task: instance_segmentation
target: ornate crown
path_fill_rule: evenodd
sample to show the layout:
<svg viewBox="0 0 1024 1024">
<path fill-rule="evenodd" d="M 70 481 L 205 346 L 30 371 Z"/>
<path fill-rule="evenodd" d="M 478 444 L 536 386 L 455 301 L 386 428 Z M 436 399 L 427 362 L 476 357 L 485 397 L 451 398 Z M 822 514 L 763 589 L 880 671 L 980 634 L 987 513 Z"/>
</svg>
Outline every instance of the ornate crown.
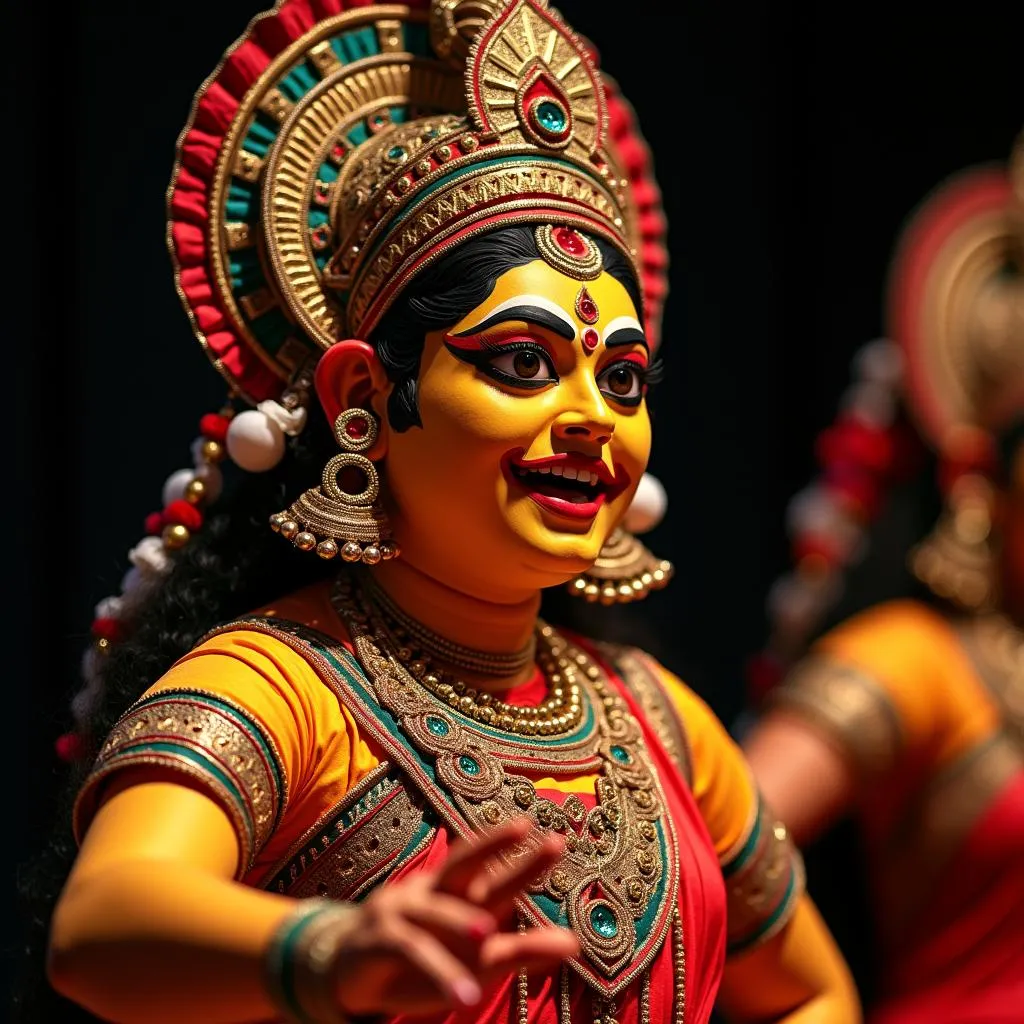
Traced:
<svg viewBox="0 0 1024 1024">
<path fill-rule="evenodd" d="M 575 228 L 616 245 L 636 266 L 644 288 L 649 333 L 655 341 L 665 281 L 664 223 L 645 145 L 636 133 L 631 110 L 597 69 L 589 51 L 544 0 L 442 0 L 412 5 L 371 4 L 341 11 L 339 0 L 324 0 L 335 13 L 310 22 L 308 4 L 288 0 L 254 21 L 196 97 L 191 119 L 179 142 L 179 157 L 169 195 L 169 239 L 180 293 L 198 336 L 222 373 L 250 400 L 274 397 L 297 368 L 342 337 L 368 337 L 397 294 L 426 265 L 460 241 L 507 223 L 525 222 Z"/>
<path fill-rule="evenodd" d="M 907 395 L 919 428 L 938 450 L 952 450 L 972 441 L 978 431 L 996 430 L 1024 407 L 1024 141 L 1022 137 L 1008 169 L 997 165 L 976 168 L 957 174 L 927 198 L 911 218 L 903 234 L 890 273 L 889 310 L 891 336 L 903 347 L 907 365 Z"/>
</svg>

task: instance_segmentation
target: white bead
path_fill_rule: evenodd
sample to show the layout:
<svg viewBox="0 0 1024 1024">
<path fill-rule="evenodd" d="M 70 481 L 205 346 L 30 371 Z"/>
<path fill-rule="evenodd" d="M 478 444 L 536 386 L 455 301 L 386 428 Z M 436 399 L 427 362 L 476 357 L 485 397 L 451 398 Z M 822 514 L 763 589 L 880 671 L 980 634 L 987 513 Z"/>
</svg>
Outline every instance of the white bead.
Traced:
<svg viewBox="0 0 1024 1024">
<path fill-rule="evenodd" d="M 258 404 L 257 409 L 280 427 L 283 432 L 290 436 L 296 436 L 301 433 L 304 428 L 307 417 L 307 410 L 303 405 L 290 410 L 273 400 L 266 400 Z"/>
<path fill-rule="evenodd" d="M 117 596 L 108 596 L 100 601 L 95 607 L 94 612 L 94 618 L 100 618 L 121 619 L 123 612 L 123 602 L 121 597 Z"/>
<path fill-rule="evenodd" d="M 887 429 L 891 424 L 895 415 L 895 398 L 890 388 L 877 382 L 867 380 L 851 386 L 843 395 L 841 401 L 841 408 L 872 428 Z"/>
<path fill-rule="evenodd" d="M 811 532 L 816 533 L 831 533 L 838 529 L 843 518 L 841 511 L 829 493 L 819 486 L 811 485 L 796 494 L 790 501 L 786 511 L 787 525 L 791 533 Z"/>
<path fill-rule="evenodd" d="M 131 567 L 121 580 L 123 619 L 128 620 L 137 613 L 153 591 L 159 582 L 159 577 L 144 575 L 138 567 Z"/>
<path fill-rule="evenodd" d="M 285 436 L 280 426 L 262 412 L 255 410 L 247 410 L 236 415 L 232 420 L 227 432 L 226 445 L 229 456 L 239 467 L 248 472 L 264 472 L 274 468 L 282 460 L 285 449 Z"/>
<path fill-rule="evenodd" d="M 97 679 L 96 684 L 87 687 L 76 694 L 71 701 L 71 709 L 76 723 L 83 723 L 89 720 L 98 708 L 102 698 L 104 688 L 101 681 Z"/>
<path fill-rule="evenodd" d="M 854 355 L 854 370 L 861 378 L 892 388 L 899 387 L 903 372 L 903 353 L 896 343 L 884 338 L 880 338 L 865 345 Z"/>
<path fill-rule="evenodd" d="M 179 469 L 170 475 L 164 483 L 162 494 L 163 504 L 165 508 L 174 501 L 184 498 L 185 489 L 196 473 L 194 469 Z"/>
<path fill-rule="evenodd" d="M 164 546 L 161 538 L 155 537 L 144 537 L 129 553 L 129 560 L 144 575 L 160 577 L 167 574 L 172 569 L 172 562 Z"/>
<path fill-rule="evenodd" d="M 204 436 L 199 436 L 193 440 L 190 446 L 190 451 L 193 461 L 195 467 L 198 468 L 204 465 L 206 461 L 203 456 L 203 448 L 207 440 Z"/>
<path fill-rule="evenodd" d="M 84 651 L 81 662 L 81 673 L 85 682 L 87 687 L 95 684 L 101 675 L 103 655 L 98 652 L 94 646 L 90 646 Z"/>
<path fill-rule="evenodd" d="M 631 503 L 624 517 L 623 525 L 626 530 L 634 534 L 643 534 L 655 528 L 664 517 L 667 507 L 667 495 L 663 486 L 657 478 L 648 473 L 644 473 Z"/>
</svg>

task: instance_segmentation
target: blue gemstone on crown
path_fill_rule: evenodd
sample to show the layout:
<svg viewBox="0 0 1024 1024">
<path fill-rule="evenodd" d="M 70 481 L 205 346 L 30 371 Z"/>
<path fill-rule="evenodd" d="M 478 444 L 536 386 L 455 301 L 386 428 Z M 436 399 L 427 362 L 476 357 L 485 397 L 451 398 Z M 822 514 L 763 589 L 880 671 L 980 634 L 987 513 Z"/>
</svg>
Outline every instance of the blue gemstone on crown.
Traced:
<svg viewBox="0 0 1024 1024">
<path fill-rule="evenodd" d="M 546 100 L 538 104 L 535 110 L 535 116 L 538 124 L 547 132 L 553 134 L 560 134 L 565 130 L 567 122 L 565 114 L 559 105 L 552 101 Z"/>
<path fill-rule="evenodd" d="M 473 758 L 467 755 L 462 755 L 458 760 L 458 767 L 464 774 L 472 776 L 478 775 L 481 769 L 479 763 Z"/>
</svg>

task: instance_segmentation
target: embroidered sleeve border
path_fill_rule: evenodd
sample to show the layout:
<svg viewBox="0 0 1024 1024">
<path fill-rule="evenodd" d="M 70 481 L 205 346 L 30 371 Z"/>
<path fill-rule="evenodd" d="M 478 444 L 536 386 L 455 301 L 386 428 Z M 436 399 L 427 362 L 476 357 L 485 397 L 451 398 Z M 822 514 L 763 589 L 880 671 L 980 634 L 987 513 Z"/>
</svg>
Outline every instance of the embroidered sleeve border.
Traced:
<svg viewBox="0 0 1024 1024">
<path fill-rule="evenodd" d="M 776 934 L 788 923 L 804 890 L 804 872 L 802 858 L 792 843 L 785 828 L 758 795 L 756 811 L 747 830 L 723 861 L 722 871 L 727 891 L 727 956 L 739 954 L 765 942 Z"/>
<path fill-rule="evenodd" d="M 268 732 L 248 711 L 218 695 L 201 690 L 175 688 L 145 697 L 130 708 L 111 731 L 75 803 L 73 828 L 79 842 L 98 807 L 105 781 L 117 772 L 134 767 L 158 767 L 181 773 L 200 786 L 226 810 L 235 828 L 240 848 L 238 877 L 245 873 L 278 825 L 287 801 L 287 782 L 277 748 Z"/>
<path fill-rule="evenodd" d="M 885 772 L 893 767 L 904 747 L 904 736 L 897 712 L 881 684 L 856 667 L 822 656 L 812 656 L 801 662 L 771 697 L 772 706 L 794 714 L 821 728 L 863 775 L 871 776 Z"/>
</svg>

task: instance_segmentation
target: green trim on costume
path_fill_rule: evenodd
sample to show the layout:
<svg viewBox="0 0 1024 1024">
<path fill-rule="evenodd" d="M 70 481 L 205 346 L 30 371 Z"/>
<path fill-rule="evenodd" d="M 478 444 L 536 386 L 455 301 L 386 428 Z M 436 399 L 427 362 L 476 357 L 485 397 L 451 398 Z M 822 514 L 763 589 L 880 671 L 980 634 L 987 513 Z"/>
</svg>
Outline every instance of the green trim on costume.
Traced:
<svg viewBox="0 0 1024 1024">
<path fill-rule="evenodd" d="M 744 867 L 756 851 L 761 835 L 761 813 L 760 800 L 758 800 L 754 821 L 750 834 L 741 848 L 733 858 L 721 867 L 723 877 L 728 878 Z"/>
<path fill-rule="evenodd" d="M 797 883 L 798 873 L 791 866 L 789 882 L 782 899 L 769 916 L 752 932 L 740 939 L 727 943 L 726 952 L 727 956 L 735 955 L 754 945 L 763 937 L 772 930 L 783 915 L 790 908 Z"/>
</svg>

